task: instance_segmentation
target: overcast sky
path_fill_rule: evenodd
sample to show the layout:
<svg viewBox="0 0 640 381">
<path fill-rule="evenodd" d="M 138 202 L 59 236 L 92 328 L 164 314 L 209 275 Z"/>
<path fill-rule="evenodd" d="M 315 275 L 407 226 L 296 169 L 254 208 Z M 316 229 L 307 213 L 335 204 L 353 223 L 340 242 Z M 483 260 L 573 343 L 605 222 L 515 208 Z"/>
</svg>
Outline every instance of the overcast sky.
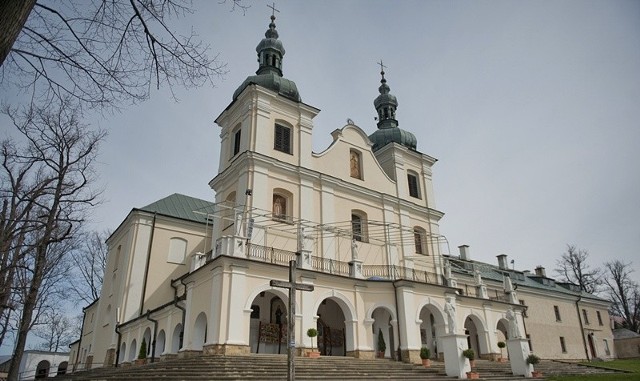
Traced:
<svg viewBox="0 0 640 381">
<path fill-rule="evenodd" d="M 284 76 L 295 81 L 304 102 L 323 110 L 314 120 L 314 152 L 323 151 L 331 141 L 330 132 L 345 125 L 348 117 L 370 135 L 375 129 L 373 101 L 380 81 L 378 61 L 384 60 L 389 87 L 400 103 L 396 114 L 400 127 L 416 134 L 419 151 L 439 159 L 432 170 L 437 208 L 445 213 L 440 229 L 456 255 L 458 245 L 469 244 L 472 258 L 497 264 L 496 255 L 506 253 L 520 270 L 543 265 L 551 275 L 556 261 L 570 243 L 589 251 L 594 267 L 614 258 L 634 263 L 636 280 L 640 279 L 640 71 L 640 1 L 632 1 L 296 1 L 279 0 L 276 26 L 286 50 L 283 63 Z M 133 207 L 141 207 L 175 192 L 210 200 L 215 196 L 207 184 L 217 173 L 219 153 L 219 128 L 213 121 L 230 102 L 234 90 L 257 69 L 255 47 L 264 36 L 271 12 L 264 2 L 251 2 L 246 14 L 216 1 L 195 1 L 196 13 L 181 20 L 181 29 L 194 28 L 227 65 L 228 73 L 212 87 L 186 91 L 177 88 L 178 104 L 164 90 L 153 93 L 149 102 L 126 108 L 119 114 L 93 118 L 90 123 L 110 131 L 100 155 L 100 172 L 107 202 L 95 212 L 95 227 L 114 230 Z"/>
<path fill-rule="evenodd" d="M 373 103 L 380 80 L 378 61 L 384 60 L 389 87 L 400 103 L 396 114 L 401 127 L 416 134 L 419 151 L 439 159 L 432 171 L 437 208 L 445 213 L 440 230 L 450 243 L 451 253 L 457 254 L 457 245 L 470 244 L 471 258 L 497 264 L 496 255 L 505 253 L 521 270 L 544 266 L 552 276 L 556 261 L 570 243 L 589 251 L 593 267 L 612 259 L 634 262 L 635 279 L 640 281 L 640 89 L 640 1 L 325 1 L 279 1 L 276 25 L 286 51 L 283 64 L 284 76 L 295 81 L 304 102 L 323 110 L 314 120 L 314 152 L 323 151 L 331 141 L 329 132 L 344 126 L 348 117 L 369 134 L 376 130 Z M 271 12 L 264 2 L 252 2 L 245 14 L 217 1 L 195 2 L 196 13 L 181 20 L 180 28 L 194 28 L 227 65 L 227 74 L 216 82 L 216 87 L 175 91 L 180 101 L 174 103 L 166 90 L 157 91 L 143 104 L 126 108 L 119 114 L 93 118 L 89 122 L 110 132 L 102 148 L 99 168 L 107 202 L 95 212 L 95 229 L 115 229 L 133 207 L 141 207 L 175 192 L 210 200 L 215 196 L 207 184 L 217 173 L 219 153 L 219 128 L 213 121 L 230 102 L 234 90 L 257 69 L 255 47 L 264 36 Z M 15 95 L 3 88 L 2 99 L 14 99 Z"/>
<path fill-rule="evenodd" d="M 419 151 L 437 158 L 433 176 L 437 208 L 445 213 L 440 227 L 455 254 L 459 244 L 469 244 L 473 259 L 496 263 L 496 255 L 505 253 L 519 269 L 531 269 L 541 264 L 550 271 L 569 243 L 588 250 L 594 267 L 614 258 L 635 262 L 636 279 L 640 279 L 640 200 L 640 1 L 368 1 L 277 2 L 277 30 L 286 49 L 283 66 L 285 77 L 295 81 L 304 102 L 323 110 L 314 121 L 314 151 L 321 152 L 330 142 L 330 132 L 344 126 L 348 117 L 369 134 L 375 130 L 373 99 L 378 95 L 380 58 L 387 65 L 386 78 L 399 103 L 397 117 L 401 127 L 417 135 Z M 228 73 L 211 88 L 177 92 L 180 102 L 175 104 L 164 91 L 154 93 L 150 101 L 96 122 L 111 133 L 102 150 L 101 167 L 108 201 L 95 215 L 98 226 L 114 229 L 133 207 L 140 207 L 175 192 L 211 200 L 215 197 L 206 183 L 217 174 L 219 151 L 219 127 L 212 122 L 230 102 L 233 91 L 257 69 L 255 47 L 264 36 L 271 12 L 264 2 L 254 2 L 244 15 L 216 2 L 196 2 L 197 13 L 184 19 L 184 27 L 193 27 L 227 65 Z"/>
</svg>

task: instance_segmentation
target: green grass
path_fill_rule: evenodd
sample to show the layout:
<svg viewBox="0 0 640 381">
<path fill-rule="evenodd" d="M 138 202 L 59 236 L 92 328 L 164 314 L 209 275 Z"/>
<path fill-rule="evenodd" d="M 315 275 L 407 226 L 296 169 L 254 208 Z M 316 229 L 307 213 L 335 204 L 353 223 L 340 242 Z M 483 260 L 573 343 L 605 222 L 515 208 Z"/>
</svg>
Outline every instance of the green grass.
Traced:
<svg viewBox="0 0 640 381">
<path fill-rule="evenodd" d="M 624 374 L 603 374 L 591 375 L 569 376 L 552 376 L 547 378 L 548 380 L 555 381 L 579 381 L 583 380 L 594 381 L 627 381 L 636 380 L 640 381 L 640 360 L 612 360 L 614 361 L 583 363 L 586 365 L 608 369 L 621 370 L 634 373 Z"/>
</svg>

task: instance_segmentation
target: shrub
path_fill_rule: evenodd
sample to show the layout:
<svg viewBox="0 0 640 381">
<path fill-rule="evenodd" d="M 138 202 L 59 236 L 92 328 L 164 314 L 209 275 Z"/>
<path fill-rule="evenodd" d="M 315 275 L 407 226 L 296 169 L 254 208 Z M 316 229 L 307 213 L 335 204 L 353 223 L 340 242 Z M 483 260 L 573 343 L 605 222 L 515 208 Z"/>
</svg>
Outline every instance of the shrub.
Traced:
<svg viewBox="0 0 640 381">
<path fill-rule="evenodd" d="M 138 355 L 138 359 L 146 359 L 147 355 L 147 347 L 145 338 L 143 338 Z"/>
<path fill-rule="evenodd" d="M 378 340 L 378 352 L 385 352 L 386 350 L 386 345 L 381 329 L 379 329 Z"/>
<path fill-rule="evenodd" d="M 421 360 L 422 359 L 429 359 L 430 357 L 430 352 L 429 348 L 425 347 L 422 347 L 420 353 Z"/>
<path fill-rule="evenodd" d="M 313 328 L 309 328 L 307 331 L 307 336 L 311 338 L 312 346 L 312 350 L 314 349 L 313 344 L 313 338 L 317 336 L 318 332 L 317 329 Z"/>
<path fill-rule="evenodd" d="M 526 363 L 531 365 L 535 365 L 539 363 L 540 362 L 540 358 L 534 354 L 530 354 L 526 359 Z"/>
<path fill-rule="evenodd" d="M 470 360 L 474 360 L 475 358 L 475 353 L 473 349 L 470 348 L 463 351 L 463 356 Z"/>
<path fill-rule="evenodd" d="M 498 348 L 502 349 L 506 347 L 506 343 L 502 341 L 499 341 L 497 344 Z"/>
</svg>

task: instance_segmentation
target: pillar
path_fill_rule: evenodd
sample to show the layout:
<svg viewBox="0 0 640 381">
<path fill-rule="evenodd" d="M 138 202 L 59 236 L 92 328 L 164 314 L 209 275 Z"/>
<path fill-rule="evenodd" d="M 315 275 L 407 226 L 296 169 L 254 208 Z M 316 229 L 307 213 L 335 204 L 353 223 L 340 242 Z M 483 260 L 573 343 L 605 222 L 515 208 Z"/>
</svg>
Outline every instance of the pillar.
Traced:
<svg viewBox="0 0 640 381">
<path fill-rule="evenodd" d="M 451 334 L 447 334 L 439 338 L 439 343 L 438 350 L 444 352 L 445 373 L 446 371 L 447 376 L 454 377 L 461 379 L 466 378 L 466 373 L 472 370 L 468 360 L 462 355 L 462 351 L 467 345 L 467 335 Z"/>
<path fill-rule="evenodd" d="M 522 338 L 507 339 L 507 346 L 511 368 L 514 375 L 522 375 L 526 377 L 532 377 L 533 366 L 526 363 L 526 359 L 529 353 L 529 348 L 527 340 Z"/>
</svg>

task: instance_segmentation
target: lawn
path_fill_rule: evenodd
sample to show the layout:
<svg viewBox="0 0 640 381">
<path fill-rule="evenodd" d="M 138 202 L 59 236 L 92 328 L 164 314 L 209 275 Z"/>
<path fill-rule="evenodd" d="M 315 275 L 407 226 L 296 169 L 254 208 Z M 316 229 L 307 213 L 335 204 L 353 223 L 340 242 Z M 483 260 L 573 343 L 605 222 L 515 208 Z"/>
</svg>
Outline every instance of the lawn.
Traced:
<svg viewBox="0 0 640 381">
<path fill-rule="evenodd" d="M 594 381 L 627 381 L 636 380 L 640 381 L 640 360 L 616 360 L 612 361 L 602 362 L 584 363 L 587 365 L 610 369 L 622 370 L 634 373 L 626 374 L 605 374 L 591 375 L 569 376 L 552 376 L 548 378 L 548 380 L 555 381 L 579 381 L 583 380 Z"/>
</svg>

